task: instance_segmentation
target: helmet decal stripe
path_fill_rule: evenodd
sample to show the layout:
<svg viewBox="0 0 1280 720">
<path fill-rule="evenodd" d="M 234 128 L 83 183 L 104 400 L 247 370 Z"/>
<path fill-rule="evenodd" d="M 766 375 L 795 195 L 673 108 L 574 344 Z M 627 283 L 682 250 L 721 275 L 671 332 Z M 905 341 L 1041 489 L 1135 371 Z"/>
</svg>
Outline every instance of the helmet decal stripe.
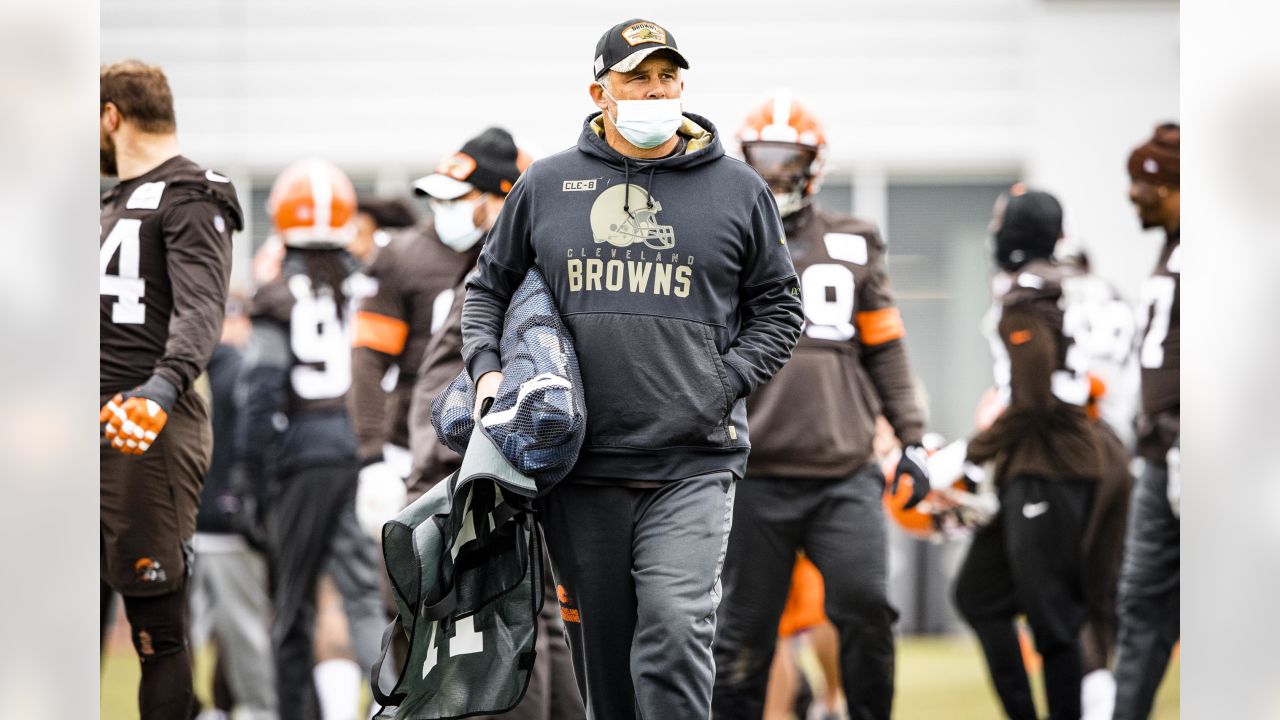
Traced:
<svg viewBox="0 0 1280 720">
<path fill-rule="evenodd" d="M 314 226 L 319 229 L 326 229 L 331 226 L 332 212 L 333 189 L 326 168 L 320 163 L 312 163 L 308 173 L 312 188 L 312 193 L 314 204 Z"/>
<path fill-rule="evenodd" d="M 782 89 L 777 92 L 773 99 L 771 123 L 762 129 L 759 139 L 769 141 L 795 142 L 797 138 L 797 130 L 790 123 L 793 110 L 792 95 L 788 90 Z"/>
</svg>

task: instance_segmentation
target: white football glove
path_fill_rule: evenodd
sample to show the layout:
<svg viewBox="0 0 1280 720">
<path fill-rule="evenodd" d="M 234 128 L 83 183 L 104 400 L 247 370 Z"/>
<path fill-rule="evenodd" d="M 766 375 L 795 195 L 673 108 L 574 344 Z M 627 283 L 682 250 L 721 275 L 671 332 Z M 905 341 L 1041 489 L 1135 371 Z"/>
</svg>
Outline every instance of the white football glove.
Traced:
<svg viewBox="0 0 1280 720">
<path fill-rule="evenodd" d="M 1173 445 L 1167 453 L 1166 457 L 1167 467 L 1167 496 L 1172 512 L 1176 518 L 1180 518 L 1180 442 Z"/>
<path fill-rule="evenodd" d="M 380 541 L 384 524 L 393 518 L 407 505 L 407 490 L 403 478 L 384 461 L 379 461 L 367 465 L 359 471 L 355 508 L 357 519 L 362 529 L 375 540 Z"/>
</svg>

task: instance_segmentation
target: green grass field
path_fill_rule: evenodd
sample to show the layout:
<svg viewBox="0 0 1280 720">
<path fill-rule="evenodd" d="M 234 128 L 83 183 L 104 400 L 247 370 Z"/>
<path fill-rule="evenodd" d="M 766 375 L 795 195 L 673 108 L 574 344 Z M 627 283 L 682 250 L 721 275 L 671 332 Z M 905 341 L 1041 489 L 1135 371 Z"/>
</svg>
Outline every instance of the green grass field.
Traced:
<svg viewBox="0 0 1280 720">
<path fill-rule="evenodd" d="M 897 673 L 897 691 L 894 717 L 904 720 L 992 720 L 1001 717 L 998 702 L 988 684 L 986 673 L 976 641 L 967 636 L 928 638 L 910 637 L 900 640 Z M 139 671 L 137 659 L 130 646 L 113 643 L 114 649 L 107 657 L 102 678 L 101 703 L 101 720 L 134 720 L 138 717 L 135 696 Z M 1176 720 L 1179 716 L 1179 662 L 1175 659 L 1159 692 L 1153 720 Z M 208 680 L 212 660 L 207 654 L 197 659 L 197 693 L 208 698 Z"/>
</svg>

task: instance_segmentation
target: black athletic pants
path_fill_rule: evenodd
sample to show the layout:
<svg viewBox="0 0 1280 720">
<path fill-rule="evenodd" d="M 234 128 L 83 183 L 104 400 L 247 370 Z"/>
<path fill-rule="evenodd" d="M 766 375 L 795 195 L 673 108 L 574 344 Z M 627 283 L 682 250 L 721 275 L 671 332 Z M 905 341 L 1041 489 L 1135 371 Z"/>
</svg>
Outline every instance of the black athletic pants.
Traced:
<svg viewBox="0 0 1280 720">
<path fill-rule="evenodd" d="M 1134 490 L 1119 589 L 1119 632 L 1115 676 L 1117 687 L 1114 720 L 1143 720 L 1149 716 L 1155 696 L 1180 633 L 1180 521 L 1172 512 L 1167 495 L 1167 468 L 1148 462 Z"/>
<path fill-rule="evenodd" d="M 366 674 L 379 655 L 382 631 L 387 621 L 379 590 L 377 574 L 381 566 L 373 540 L 361 531 L 355 517 L 354 504 L 358 470 L 354 462 L 305 469 L 284 479 L 271 507 L 267 523 L 272 564 L 274 619 L 271 637 L 276 660 L 279 710 L 282 720 L 309 720 L 317 715 L 312 675 L 316 580 L 322 569 L 332 573 L 342 598 L 357 662 Z"/>
<path fill-rule="evenodd" d="M 1020 475 L 1004 482 L 1000 492 L 1001 510 L 993 523 L 977 532 L 957 579 L 954 598 L 959 612 L 973 628 L 983 647 L 991 679 L 1010 720 L 1038 720 L 1014 622 L 1016 615 L 1024 613 L 1033 632 L 1036 648 L 1042 657 L 1051 720 L 1077 720 L 1081 713 L 1082 660 L 1079 640 L 1085 612 L 1081 547 L 1095 488 L 1094 480 L 1051 480 Z"/>
<path fill-rule="evenodd" d="M 715 646 L 717 670 L 714 699 L 715 720 L 761 717 L 767 681 L 777 639 L 779 621 L 787 599 L 797 550 L 803 549 L 824 577 L 826 613 L 840 632 L 841 679 L 853 720 L 888 720 L 893 700 L 895 655 L 893 627 L 898 615 L 888 601 L 886 528 L 882 499 L 884 476 L 878 465 L 870 464 L 841 480 L 749 477 L 740 483 L 724 573 L 725 592 Z"/>
</svg>

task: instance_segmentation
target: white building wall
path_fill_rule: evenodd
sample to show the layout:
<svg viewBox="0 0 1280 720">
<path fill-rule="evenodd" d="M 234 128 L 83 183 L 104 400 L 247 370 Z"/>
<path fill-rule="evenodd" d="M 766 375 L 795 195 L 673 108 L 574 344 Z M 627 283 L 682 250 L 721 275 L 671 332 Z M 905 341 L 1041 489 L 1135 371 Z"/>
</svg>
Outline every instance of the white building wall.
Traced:
<svg viewBox="0 0 1280 720">
<path fill-rule="evenodd" d="M 1143 278 L 1150 273 L 1164 236 L 1159 232 L 1142 233 L 1128 198 L 1127 158 L 1133 147 L 1149 138 L 1156 122 L 1179 119 L 1179 48 L 1178 3 L 1140 2 L 1043 2 L 1029 18 L 1023 102 L 1027 110 L 1025 167 L 1028 179 L 1059 195 L 1068 211 L 1068 231 L 1078 235 L 1089 251 L 1096 270 L 1134 300 Z"/>
<path fill-rule="evenodd" d="M 639 9 L 671 30 L 694 66 L 687 75 L 686 106 L 732 133 L 745 112 L 772 89 L 786 85 L 822 115 L 829 133 L 833 176 L 856 179 L 858 208 L 885 219 L 876 179 L 1015 176 L 1024 170 L 1032 181 L 1061 194 L 1099 269 L 1133 295 L 1158 241 L 1140 236 L 1125 197 L 1124 156 L 1158 119 L 1177 117 L 1177 3 L 1169 0 L 806 0 L 772 3 L 648 1 Z M 595 40 L 630 7 L 565 0 L 471 3 L 398 0 L 102 0 L 101 59 L 136 57 L 164 65 L 174 88 L 184 151 L 203 162 L 247 176 L 269 176 L 291 160 L 310 153 L 330 157 L 353 174 L 374 178 L 381 189 L 424 170 L 487 124 L 503 124 L 535 152 L 550 153 L 573 144 L 583 117 L 594 108 L 586 95 Z"/>
</svg>

